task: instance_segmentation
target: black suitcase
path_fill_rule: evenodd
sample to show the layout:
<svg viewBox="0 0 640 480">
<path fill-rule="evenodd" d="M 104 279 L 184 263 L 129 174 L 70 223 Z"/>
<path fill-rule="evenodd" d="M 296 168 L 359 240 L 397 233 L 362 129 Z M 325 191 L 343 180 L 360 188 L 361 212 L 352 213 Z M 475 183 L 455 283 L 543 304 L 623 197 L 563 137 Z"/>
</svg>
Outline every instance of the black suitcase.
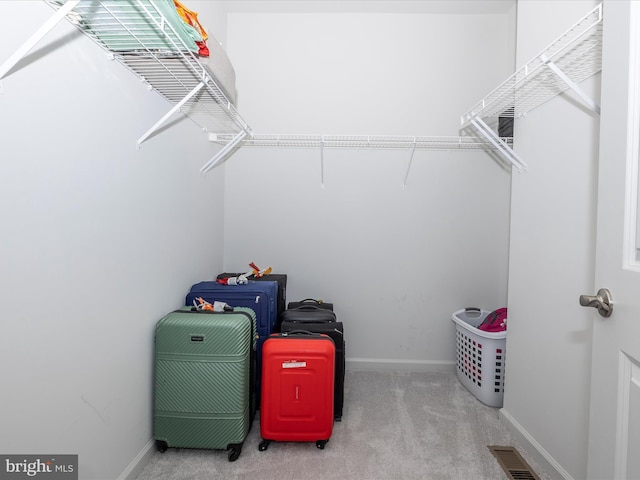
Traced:
<svg viewBox="0 0 640 480">
<path fill-rule="evenodd" d="M 284 333 L 301 330 L 329 335 L 333 340 L 335 345 L 335 371 L 334 394 L 334 420 L 341 421 L 343 412 L 344 396 L 345 360 L 345 347 L 343 323 L 338 321 L 316 322 L 306 322 L 293 319 L 294 320 L 284 320 L 281 325 L 281 332 Z"/>
<path fill-rule="evenodd" d="M 284 321 L 294 321 L 300 324 L 307 323 L 314 323 L 335 322 L 337 321 L 336 314 L 331 310 L 310 304 L 302 304 L 301 306 L 294 308 L 290 308 L 281 313 L 279 317 L 279 325 Z"/>
<path fill-rule="evenodd" d="M 333 303 L 324 302 L 323 300 L 319 299 L 308 298 L 300 301 L 289 302 L 287 308 L 290 309 L 298 308 L 305 305 L 310 305 L 329 310 L 333 311 Z"/>
</svg>

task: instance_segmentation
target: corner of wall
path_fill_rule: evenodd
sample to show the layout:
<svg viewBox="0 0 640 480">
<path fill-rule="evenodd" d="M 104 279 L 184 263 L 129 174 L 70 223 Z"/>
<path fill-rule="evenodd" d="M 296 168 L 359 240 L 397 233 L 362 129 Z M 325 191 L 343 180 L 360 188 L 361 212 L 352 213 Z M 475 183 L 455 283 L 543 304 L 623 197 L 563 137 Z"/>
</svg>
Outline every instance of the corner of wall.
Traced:
<svg viewBox="0 0 640 480">
<path fill-rule="evenodd" d="M 560 465 L 504 408 L 499 409 L 499 417 L 502 422 L 523 446 L 527 454 L 531 456 L 554 480 L 573 480 L 573 477 L 567 472 Z"/>
<path fill-rule="evenodd" d="M 116 480 L 135 480 L 149 462 L 155 451 L 154 447 L 155 445 L 155 441 L 152 437 L 143 448 Z"/>
</svg>

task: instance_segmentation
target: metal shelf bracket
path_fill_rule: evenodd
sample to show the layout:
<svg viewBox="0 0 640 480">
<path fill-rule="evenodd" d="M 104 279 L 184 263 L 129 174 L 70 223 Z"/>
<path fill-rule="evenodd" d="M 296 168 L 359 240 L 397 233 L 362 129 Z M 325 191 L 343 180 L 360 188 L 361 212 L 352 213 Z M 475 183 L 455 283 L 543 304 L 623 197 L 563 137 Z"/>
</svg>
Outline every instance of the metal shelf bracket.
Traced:
<svg viewBox="0 0 640 480">
<path fill-rule="evenodd" d="M 39 29 L 0 66 L 0 79 L 4 78 L 7 73 L 26 55 L 32 50 L 34 46 L 52 30 L 81 0 L 71 0 L 73 1 L 68 1 L 57 10 Z"/>
<path fill-rule="evenodd" d="M 408 178 L 412 164 L 416 148 L 417 140 L 414 136 L 413 146 L 410 153 L 409 160 L 403 183 L 403 187 L 406 188 L 407 184 Z"/>
<path fill-rule="evenodd" d="M 321 187 L 324 188 L 324 136 L 322 136 L 320 143 L 320 165 L 321 183 Z"/>
<path fill-rule="evenodd" d="M 600 106 L 594 101 L 574 82 L 553 62 L 545 55 L 541 54 L 539 58 L 543 61 L 543 63 L 547 66 L 564 82 L 569 86 L 569 88 L 575 92 L 591 110 L 600 115 Z"/>
<path fill-rule="evenodd" d="M 240 132 L 227 144 L 208 162 L 200 169 L 201 173 L 206 173 L 218 165 L 223 163 L 226 159 L 230 157 L 234 151 L 249 133 L 244 130 Z"/>
<path fill-rule="evenodd" d="M 144 134 L 137 140 L 137 148 L 139 149 L 141 144 L 151 135 L 156 131 L 175 113 L 181 109 L 184 104 L 188 101 L 198 92 L 205 86 L 205 82 L 201 82 L 194 88 L 181 100 L 176 104 L 157 122 Z"/>
<path fill-rule="evenodd" d="M 478 117 L 474 117 L 470 121 L 476 128 L 518 171 L 520 173 L 527 170 L 527 163 L 519 157 L 512 148 L 503 141 L 483 120 Z"/>
</svg>

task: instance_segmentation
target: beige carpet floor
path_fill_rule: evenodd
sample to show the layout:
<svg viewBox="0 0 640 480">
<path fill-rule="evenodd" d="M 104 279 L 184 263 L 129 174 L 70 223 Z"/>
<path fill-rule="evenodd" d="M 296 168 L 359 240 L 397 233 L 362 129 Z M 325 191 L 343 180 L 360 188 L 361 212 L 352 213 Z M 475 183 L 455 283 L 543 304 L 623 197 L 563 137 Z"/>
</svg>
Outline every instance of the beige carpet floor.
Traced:
<svg viewBox="0 0 640 480">
<path fill-rule="evenodd" d="M 334 424 L 333 436 L 322 451 L 313 443 L 271 443 L 267 451 L 259 452 L 260 434 L 259 411 L 237 462 L 229 462 L 225 451 L 170 449 L 164 453 L 157 452 L 136 480 L 302 480 L 307 479 L 338 480 L 504 480 L 508 478 L 488 449 L 489 445 L 515 446 L 542 480 L 552 480 L 518 444 L 499 418 L 498 409 L 485 406 L 466 390 L 454 373 L 407 373 L 348 371 L 346 375 L 344 415 L 342 421 Z"/>
</svg>

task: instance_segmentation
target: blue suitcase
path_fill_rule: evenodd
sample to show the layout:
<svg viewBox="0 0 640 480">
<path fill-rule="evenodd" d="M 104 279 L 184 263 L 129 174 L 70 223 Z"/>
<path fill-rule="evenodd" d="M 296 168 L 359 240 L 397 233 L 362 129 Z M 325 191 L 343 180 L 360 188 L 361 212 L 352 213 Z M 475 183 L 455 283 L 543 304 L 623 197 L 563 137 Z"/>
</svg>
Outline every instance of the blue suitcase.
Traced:
<svg viewBox="0 0 640 480">
<path fill-rule="evenodd" d="M 257 356 L 257 370 L 258 374 L 256 379 L 257 405 L 260 403 L 261 372 L 262 344 L 269 335 L 276 331 L 277 317 L 277 307 L 278 285 L 276 281 L 250 281 L 246 284 L 240 285 L 223 285 L 213 281 L 204 281 L 193 285 L 186 297 L 186 306 L 193 306 L 194 300 L 200 297 L 211 304 L 215 301 L 224 302 L 233 307 L 245 307 L 250 308 L 255 311 L 258 337 L 256 352 Z"/>
<path fill-rule="evenodd" d="M 287 278 L 287 274 L 278 274 L 270 273 L 259 278 L 251 277 L 250 281 L 276 281 L 278 284 L 278 298 L 276 303 L 277 307 L 277 313 L 278 317 L 286 308 L 286 296 Z M 233 273 L 225 272 L 217 275 L 216 279 L 221 279 L 235 277 L 242 274 L 240 273 Z"/>
</svg>

